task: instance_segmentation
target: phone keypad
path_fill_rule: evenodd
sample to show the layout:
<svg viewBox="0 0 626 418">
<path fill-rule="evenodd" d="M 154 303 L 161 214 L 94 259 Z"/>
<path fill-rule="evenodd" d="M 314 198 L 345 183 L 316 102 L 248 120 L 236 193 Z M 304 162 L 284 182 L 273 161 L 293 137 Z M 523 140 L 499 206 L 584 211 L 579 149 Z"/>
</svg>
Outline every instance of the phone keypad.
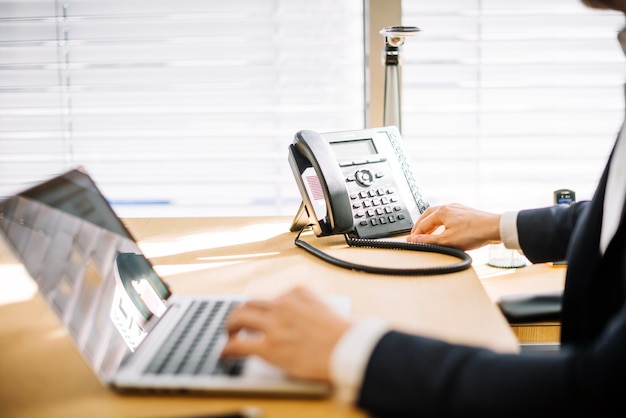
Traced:
<svg viewBox="0 0 626 418">
<path fill-rule="evenodd" d="M 354 220 L 354 233 L 360 238 L 373 238 L 391 235 L 410 230 L 412 225 L 410 215 L 402 203 L 400 192 L 396 187 L 390 168 L 383 160 L 382 164 L 371 165 L 367 167 L 343 167 L 346 183 L 351 201 L 352 212 Z"/>
<path fill-rule="evenodd" d="M 354 216 L 361 226 L 374 226 L 383 225 L 405 219 L 405 215 L 402 212 L 402 206 L 398 203 L 398 199 L 394 195 L 395 191 L 392 189 L 376 188 L 378 189 L 365 190 L 358 193 L 354 193 L 350 195 L 354 212 Z"/>
</svg>

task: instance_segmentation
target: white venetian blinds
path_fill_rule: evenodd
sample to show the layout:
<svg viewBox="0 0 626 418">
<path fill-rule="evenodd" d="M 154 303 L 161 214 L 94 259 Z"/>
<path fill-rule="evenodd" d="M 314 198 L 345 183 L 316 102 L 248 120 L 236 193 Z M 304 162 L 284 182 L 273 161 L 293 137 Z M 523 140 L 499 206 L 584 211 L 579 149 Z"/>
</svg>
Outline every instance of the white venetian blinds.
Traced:
<svg viewBox="0 0 626 418">
<path fill-rule="evenodd" d="M 0 196 L 77 164 L 85 165 L 123 216 L 291 215 L 300 201 L 287 160 L 287 146 L 298 129 L 327 131 L 364 128 L 367 105 L 364 25 L 366 8 L 361 0 L 178 0 L 0 0 Z M 402 0 L 402 24 L 418 26 L 424 31 L 408 40 L 402 50 L 402 132 L 427 199 L 433 204 L 455 201 L 492 210 L 505 210 L 551 203 L 553 189 L 574 188 L 579 199 L 590 198 L 623 117 L 624 58 L 615 38 L 625 21 L 621 13 L 587 9 L 577 0 Z M 396 7 L 400 0 L 386 2 L 384 7 Z M 372 88 L 382 88 L 382 81 L 375 80 Z"/>
<path fill-rule="evenodd" d="M 364 127 L 364 54 L 363 3 L 355 0 L 324 0 L 312 2 L 301 0 L 66 0 L 0 0 L 0 196 L 79 164 L 87 167 L 121 216 L 268 215 L 295 213 L 300 200 L 287 160 L 287 147 L 297 130 L 306 128 L 326 131 Z"/>
<path fill-rule="evenodd" d="M 622 121 L 624 105 L 623 88 L 625 70 L 624 57 L 617 40 L 617 34 L 624 24 L 623 13 L 588 9 L 577 0 L 454 0 L 435 2 L 403 0 L 403 24 L 419 26 L 423 31 L 415 37 L 407 39 L 402 51 L 403 63 L 403 137 L 410 148 L 427 196 L 432 203 L 459 202 L 497 211 L 552 204 L 552 191 L 559 188 L 574 188 L 579 200 L 590 198 Z"/>
</svg>

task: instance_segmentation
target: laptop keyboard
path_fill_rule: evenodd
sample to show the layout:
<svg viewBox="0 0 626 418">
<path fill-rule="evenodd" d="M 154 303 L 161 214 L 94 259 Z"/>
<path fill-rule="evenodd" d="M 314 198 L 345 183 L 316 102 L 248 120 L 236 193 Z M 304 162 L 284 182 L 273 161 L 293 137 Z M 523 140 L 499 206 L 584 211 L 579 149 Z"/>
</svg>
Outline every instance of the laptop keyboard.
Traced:
<svg viewBox="0 0 626 418">
<path fill-rule="evenodd" d="M 152 360 L 145 371 L 149 374 L 188 375 L 226 375 L 235 376 L 240 374 L 243 368 L 244 358 L 234 358 L 224 359 L 220 358 L 221 349 L 227 337 L 225 327 L 225 323 L 228 313 L 239 303 L 235 301 L 198 301 L 193 303 L 181 319 L 171 335 Z"/>
</svg>

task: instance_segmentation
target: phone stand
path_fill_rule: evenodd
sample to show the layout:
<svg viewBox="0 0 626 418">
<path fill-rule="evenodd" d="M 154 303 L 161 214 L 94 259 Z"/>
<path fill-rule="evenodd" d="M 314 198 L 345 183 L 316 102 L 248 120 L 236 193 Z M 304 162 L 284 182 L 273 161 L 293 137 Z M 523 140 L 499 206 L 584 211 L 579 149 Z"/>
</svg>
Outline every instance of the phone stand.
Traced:
<svg viewBox="0 0 626 418">
<path fill-rule="evenodd" d="M 379 33 L 385 37 L 385 58 L 384 62 L 385 66 L 384 114 L 384 126 L 396 126 L 400 131 L 401 127 L 401 106 L 399 76 L 400 54 L 400 48 L 404 43 L 406 36 L 412 36 L 419 32 L 419 28 L 412 26 L 390 26 L 382 29 Z"/>
<path fill-rule="evenodd" d="M 309 213 L 304 202 L 301 202 L 297 212 L 293 219 L 289 229 L 291 233 L 292 232 L 298 231 L 305 227 L 309 222 Z"/>
</svg>

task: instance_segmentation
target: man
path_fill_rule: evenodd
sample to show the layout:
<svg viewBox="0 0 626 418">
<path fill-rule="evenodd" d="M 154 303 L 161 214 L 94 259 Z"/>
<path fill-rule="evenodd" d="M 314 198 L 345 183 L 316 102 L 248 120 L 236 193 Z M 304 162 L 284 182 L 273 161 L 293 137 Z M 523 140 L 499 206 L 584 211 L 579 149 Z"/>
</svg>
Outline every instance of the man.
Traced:
<svg viewBox="0 0 626 418">
<path fill-rule="evenodd" d="M 230 338 L 223 355 L 259 355 L 297 377 L 331 381 L 340 393 L 373 415 L 406 417 L 451 416 L 475 417 L 584 416 L 626 416 L 626 227 L 624 205 L 626 190 L 626 132 L 626 127 L 617 141 L 592 201 L 497 215 L 455 205 L 428 208 L 414 226 L 408 241 L 446 245 L 468 250 L 490 243 L 504 242 L 507 247 L 521 249 L 532 263 L 568 259 L 568 266 L 562 313 L 561 351 L 555 355 L 499 354 L 486 349 L 448 343 L 435 339 L 398 332 L 375 320 L 351 321 L 339 316 L 306 289 L 298 288 L 272 301 L 250 301 L 232 314 L 229 323 Z M 582 0 L 589 7 L 626 11 L 626 0 Z M 261 338 L 247 339 L 237 337 L 241 329 L 257 330 Z M 626 28 L 618 37 L 626 52 Z M 442 226 L 446 228 L 440 233 L 432 234 Z"/>
</svg>

